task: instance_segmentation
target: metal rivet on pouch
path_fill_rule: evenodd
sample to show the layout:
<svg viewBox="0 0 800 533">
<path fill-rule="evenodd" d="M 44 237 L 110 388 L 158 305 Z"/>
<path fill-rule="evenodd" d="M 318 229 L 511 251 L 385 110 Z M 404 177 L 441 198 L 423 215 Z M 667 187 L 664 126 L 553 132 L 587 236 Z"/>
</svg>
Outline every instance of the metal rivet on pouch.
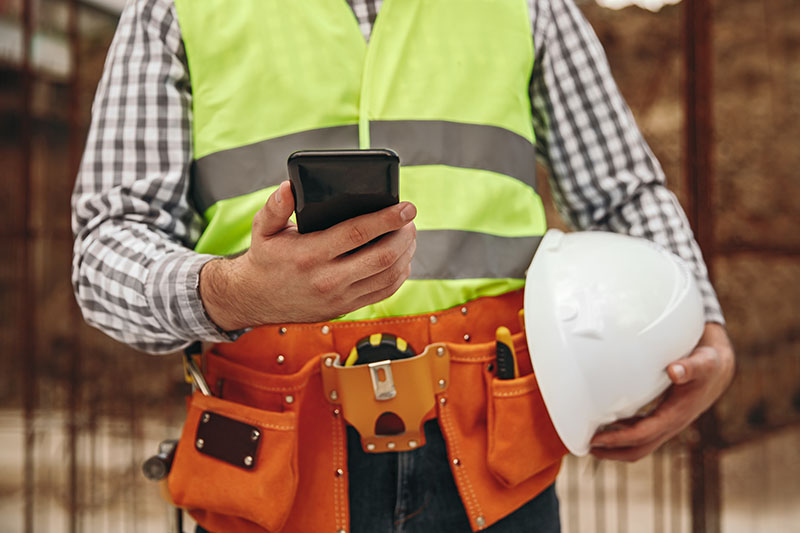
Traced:
<svg viewBox="0 0 800 533">
<path fill-rule="evenodd" d="M 344 473 L 343 469 L 340 468 L 335 471 L 335 473 L 336 477 L 340 477 L 344 475 Z"/>
<path fill-rule="evenodd" d="M 341 412 L 339 408 L 335 408 L 333 411 L 334 418 L 339 416 Z"/>
<path fill-rule="evenodd" d="M 438 382 L 439 387 L 441 388 L 445 388 L 446 384 L 446 380 L 442 379 L 441 378 Z"/>
<path fill-rule="evenodd" d="M 411 448 L 416 448 L 418 444 L 417 441 L 413 440 L 411 440 L 408 442 L 408 446 Z"/>
<path fill-rule="evenodd" d="M 397 445 L 393 442 L 388 442 L 387 444 L 387 448 L 390 449 L 394 449 L 396 446 Z"/>
<path fill-rule="evenodd" d="M 294 402 L 294 398 L 293 395 L 286 395 L 285 397 L 285 401 L 287 404 L 291 404 Z"/>
<path fill-rule="evenodd" d="M 208 413 L 204 413 L 202 417 L 202 423 L 207 423 L 210 419 L 210 414 Z"/>
<path fill-rule="evenodd" d="M 456 458 L 454 458 L 453 461 L 452 461 L 455 466 L 461 466 L 461 462 L 460 459 Z"/>
<path fill-rule="evenodd" d="M 476 525 L 481 528 L 485 526 L 485 518 L 482 516 L 478 516 L 476 519 Z"/>
<path fill-rule="evenodd" d="M 368 443 L 366 446 L 366 447 L 368 451 L 372 451 L 375 450 L 376 446 L 376 445 L 372 443 Z"/>
<path fill-rule="evenodd" d="M 437 356 L 441 357 L 445 355 L 445 351 L 444 347 L 438 347 L 437 350 Z"/>
<path fill-rule="evenodd" d="M 461 310 L 461 314 L 466 316 L 468 311 L 466 307 L 462 307 Z"/>
<path fill-rule="evenodd" d="M 336 390 L 332 390 L 329 395 L 331 400 L 336 401 L 338 398 L 338 394 Z"/>
<path fill-rule="evenodd" d="M 347 533 L 346 530 L 342 529 L 340 529 L 336 532 L 339 533 Z"/>
<path fill-rule="evenodd" d="M 463 337 L 465 342 L 469 342 L 471 340 L 471 336 L 469 334 L 465 334 Z"/>
<path fill-rule="evenodd" d="M 442 407 L 443 406 L 447 403 L 447 399 L 444 397 L 443 397 L 439 399 L 439 402 Z"/>
<path fill-rule="evenodd" d="M 327 334 L 330 332 L 330 328 L 328 325 L 324 325 L 321 329 L 322 334 Z"/>
<path fill-rule="evenodd" d="M 282 365 L 285 361 L 285 356 L 283 355 L 278 355 L 276 359 L 277 363 L 277 364 Z"/>
<path fill-rule="evenodd" d="M 204 446 L 204 440 L 200 438 L 201 439 L 197 439 L 196 443 L 196 447 L 201 450 Z"/>
<path fill-rule="evenodd" d="M 281 327 L 279 330 L 279 334 L 282 335 L 286 334 L 287 330 L 287 328 L 285 327 Z"/>
<path fill-rule="evenodd" d="M 260 431 L 255 429 L 251 431 L 251 440 L 254 441 L 258 440 L 258 439 L 260 436 Z"/>
<path fill-rule="evenodd" d="M 334 361 L 334 359 L 329 357 L 330 358 L 326 358 L 324 363 L 326 367 L 330 367 L 333 365 Z"/>
<path fill-rule="evenodd" d="M 251 456 L 248 456 L 244 457 L 243 461 L 246 466 L 251 466 L 253 463 L 253 457 Z"/>
<path fill-rule="evenodd" d="M 432 315 L 431 317 L 430 315 L 430 323 L 432 324 L 436 324 L 438 322 L 438 318 L 437 317 Z"/>
</svg>

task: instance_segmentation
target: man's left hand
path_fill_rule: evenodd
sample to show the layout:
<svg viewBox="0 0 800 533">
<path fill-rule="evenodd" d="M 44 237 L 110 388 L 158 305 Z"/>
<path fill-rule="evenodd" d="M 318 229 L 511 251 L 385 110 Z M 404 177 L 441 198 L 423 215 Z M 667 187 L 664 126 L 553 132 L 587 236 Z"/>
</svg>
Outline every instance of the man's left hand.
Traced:
<svg viewBox="0 0 800 533">
<path fill-rule="evenodd" d="M 599 458 L 633 462 L 646 456 L 684 429 L 712 405 L 728 387 L 734 375 L 734 353 L 724 326 L 714 323 L 707 323 L 699 343 L 690 355 L 669 365 L 667 371 L 673 384 L 660 405 L 649 416 L 633 421 L 617 423 L 617 428 L 596 433 L 591 443 L 591 453 Z"/>
</svg>

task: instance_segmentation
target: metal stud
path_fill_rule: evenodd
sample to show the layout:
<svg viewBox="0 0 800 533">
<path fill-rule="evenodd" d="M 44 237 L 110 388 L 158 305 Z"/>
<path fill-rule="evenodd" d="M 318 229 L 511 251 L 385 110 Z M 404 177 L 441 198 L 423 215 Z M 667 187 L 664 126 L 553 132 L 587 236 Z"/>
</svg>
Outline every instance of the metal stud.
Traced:
<svg viewBox="0 0 800 533">
<path fill-rule="evenodd" d="M 332 390 L 329 396 L 331 400 L 336 401 L 338 398 L 338 394 L 336 390 Z"/>
<path fill-rule="evenodd" d="M 323 334 L 327 335 L 330 331 L 330 327 L 327 325 L 323 325 L 321 329 L 322 334 Z"/>
<path fill-rule="evenodd" d="M 442 379 L 438 380 L 438 382 L 439 388 L 445 388 L 446 384 L 446 380 Z"/>
<path fill-rule="evenodd" d="M 204 413 L 202 417 L 202 423 L 207 423 L 210 419 L 210 414 L 208 413 Z"/>
<path fill-rule="evenodd" d="M 461 462 L 459 458 L 454 458 L 452 461 L 454 466 L 461 466 Z"/>
<path fill-rule="evenodd" d="M 397 445 L 393 442 L 388 442 L 387 444 L 387 448 L 390 449 L 394 449 L 396 446 Z"/>
<path fill-rule="evenodd" d="M 414 440 L 410 440 L 407 445 L 411 448 L 415 448 L 418 446 L 418 442 Z"/>
<path fill-rule="evenodd" d="M 431 324 L 435 324 L 438 322 L 438 318 L 436 316 L 432 315 L 430 317 L 430 322 Z"/>
<path fill-rule="evenodd" d="M 332 367 L 333 363 L 334 363 L 334 359 L 329 357 L 330 358 L 326 358 L 324 363 L 326 367 Z"/>
<path fill-rule="evenodd" d="M 482 528 L 485 526 L 486 522 L 484 517 L 482 516 L 478 516 L 476 519 L 476 525 L 481 528 Z"/>
<path fill-rule="evenodd" d="M 285 360 L 286 359 L 284 355 L 280 354 L 276 357 L 277 364 L 281 365 L 284 364 Z"/>
<path fill-rule="evenodd" d="M 198 449 L 202 449 L 204 446 L 204 441 L 202 438 L 198 438 L 196 441 L 196 446 Z"/>
<path fill-rule="evenodd" d="M 281 335 L 285 335 L 287 331 L 287 328 L 285 327 L 281 327 L 279 330 L 279 334 Z"/>
<path fill-rule="evenodd" d="M 462 315 L 467 315 L 468 309 L 467 311 L 467 307 L 462 307 L 461 310 L 460 309 Z"/>
<path fill-rule="evenodd" d="M 341 412 L 339 408 L 335 408 L 333 411 L 334 418 L 339 416 Z"/>
<path fill-rule="evenodd" d="M 337 477 L 341 477 L 345 474 L 344 473 L 343 469 L 339 468 L 335 471 L 335 476 Z"/>
<path fill-rule="evenodd" d="M 253 457 L 251 456 L 248 456 L 244 457 L 243 461 L 246 466 L 251 466 L 253 463 Z"/>
<path fill-rule="evenodd" d="M 465 342 L 470 342 L 471 338 L 472 337 L 468 334 L 464 334 L 464 336 L 463 337 Z"/>
<path fill-rule="evenodd" d="M 373 443 L 368 443 L 366 446 L 367 450 L 370 451 L 374 451 L 376 447 L 377 446 Z"/>
<path fill-rule="evenodd" d="M 251 440 L 254 441 L 258 440 L 258 439 L 260 436 L 261 435 L 259 430 L 255 429 L 251 431 Z"/>
<path fill-rule="evenodd" d="M 447 403 L 447 401 L 446 397 L 441 397 L 439 400 L 440 405 L 443 406 Z"/>
<path fill-rule="evenodd" d="M 292 404 L 294 401 L 294 396 L 292 395 L 286 395 L 285 398 L 285 402 L 288 404 Z"/>
<path fill-rule="evenodd" d="M 336 531 L 338 532 L 336 533 L 347 533 L 345 529 L 340 529 Z"/>
<path fill-rule="evenodd" d="M 444 347 L 441 347 L 441 346 L 437 348 L 437 356 L 442 357 L 445 355 L 445 351 Z"/>
</svg>

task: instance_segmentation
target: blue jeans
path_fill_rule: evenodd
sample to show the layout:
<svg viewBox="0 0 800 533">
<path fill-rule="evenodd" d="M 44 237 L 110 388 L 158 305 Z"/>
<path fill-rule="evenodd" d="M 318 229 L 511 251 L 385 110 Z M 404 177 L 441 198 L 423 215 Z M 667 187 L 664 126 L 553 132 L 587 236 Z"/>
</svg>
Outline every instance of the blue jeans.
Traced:
<svg viewBox="0 0 800 533">
<path fill-rule="evenodd" d="M 469 522 L 451 473 L 444 440 L 436 419 L 425 424 L 426 445 L 409 452 L 370 454 L 362 450 L 358 433 L 350 426 L 347 433 L 351 533 L 448 533 L 471 532 Z M 550 486 L 538 496 L 508 516 L 483 531 L 490 533 L 560 533 L 559 506 L 554 487 Z M 208 533 L 199 526 L 196 533 Z"/>
</svg>

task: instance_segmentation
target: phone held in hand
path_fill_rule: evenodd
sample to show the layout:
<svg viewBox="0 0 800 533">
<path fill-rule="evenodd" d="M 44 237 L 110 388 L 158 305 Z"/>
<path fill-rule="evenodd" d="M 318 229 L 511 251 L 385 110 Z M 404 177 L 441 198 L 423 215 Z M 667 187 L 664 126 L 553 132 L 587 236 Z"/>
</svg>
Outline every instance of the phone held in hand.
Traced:
<svg viewBox="0 0 800 533">
<path fill-rule="evenodd" d="M 288 157 L 288 171 L 295 201 L 296 218 L 299 233 L 308 233 L 325 229 L 350 218 L 377 211 L 386 207 L 399 203 L 399 157 L 394 151 L 387 149 L 298 151 Z"/>
</svg>

